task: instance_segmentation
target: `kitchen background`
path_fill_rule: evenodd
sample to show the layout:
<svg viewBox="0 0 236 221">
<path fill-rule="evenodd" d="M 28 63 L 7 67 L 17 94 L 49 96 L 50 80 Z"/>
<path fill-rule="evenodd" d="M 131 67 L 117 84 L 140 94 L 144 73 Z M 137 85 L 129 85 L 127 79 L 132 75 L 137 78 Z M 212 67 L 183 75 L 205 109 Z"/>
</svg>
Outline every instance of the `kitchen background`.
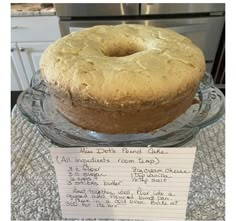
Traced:
<svg viewBox="0 0 236 221">
<path fill-rule="evenodd" d="M 203 50 L 206 60 L 207 72 L 211 73 L 214 79 L 216 86 L 225 92 L 225 4 L 170 4 L 126 3 L 120 4 L 116 3 L 110 4 L 46 4 L 11 4 L 11 78 L 12 106 L 21 90 L 27 89 L 34 73 L 39 70 L 39 64 L 40 56 L 50 43 L 61 37 L 74 31 L 78 31 L 96 25 L 106 24 L 111 25 L 126 23 L 136 23 L 161 27 L 166 27 L 178 32 L 188 37 Z"/>
</svg>

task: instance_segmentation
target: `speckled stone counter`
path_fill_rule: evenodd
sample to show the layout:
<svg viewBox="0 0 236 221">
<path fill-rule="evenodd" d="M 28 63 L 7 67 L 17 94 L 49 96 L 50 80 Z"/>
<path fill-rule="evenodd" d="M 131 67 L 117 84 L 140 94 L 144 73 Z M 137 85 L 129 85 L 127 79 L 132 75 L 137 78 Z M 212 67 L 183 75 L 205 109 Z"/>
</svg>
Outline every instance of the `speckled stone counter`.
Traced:
<svg viewBox="0 0 236 221">
<path fill-rule="evenodd" d="M 11 210 L 12 220 L 62 220 L 62 215 L 60 205 L 60 199 L 55 172 L 49 150 L 52 144 L 42 137 L 36 126 L 30 123 L 23 117 L 16 107 L 13 112 L 11 123 L 11 191 Z M 223 117 L 215 123 L 201 130 L 194 139 L 183 146 L 197 146 L 197 150 L 191 180 L 186 216 L 187 220 L 225 220 L 225 144 L 224 135 L 225 121 Z"/>
<path fill-rule="evenodd" d="M 56 11 L 54 6 L 46 6 L 44 7 L 40 4 L 27 4 L 23 3 L 25 4 L 11 4 L 11 15 L 12 17 L 35 16 L 54 16 L 56 15 Z"/>
</svg>

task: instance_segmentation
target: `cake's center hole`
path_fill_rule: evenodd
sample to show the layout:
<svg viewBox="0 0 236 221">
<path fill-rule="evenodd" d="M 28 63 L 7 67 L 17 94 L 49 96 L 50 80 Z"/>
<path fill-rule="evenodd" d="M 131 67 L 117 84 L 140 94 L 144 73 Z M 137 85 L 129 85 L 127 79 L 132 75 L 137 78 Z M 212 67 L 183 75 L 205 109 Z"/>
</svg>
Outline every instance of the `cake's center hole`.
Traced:
<svg viewBox="0 0 236 221">
<path fill-rule="evenodd" d="M 143 47 L 139 45 L 130 44 L 126 44 L 122 43 L 124 44 L 115 44 L 111 47 L 107 47 L 109 48 L 103 53 L 107 56 L 110 57 L 122 57 L 127 56 L 140 52 L 144 50 L 144 47 Z"/>
</svg>

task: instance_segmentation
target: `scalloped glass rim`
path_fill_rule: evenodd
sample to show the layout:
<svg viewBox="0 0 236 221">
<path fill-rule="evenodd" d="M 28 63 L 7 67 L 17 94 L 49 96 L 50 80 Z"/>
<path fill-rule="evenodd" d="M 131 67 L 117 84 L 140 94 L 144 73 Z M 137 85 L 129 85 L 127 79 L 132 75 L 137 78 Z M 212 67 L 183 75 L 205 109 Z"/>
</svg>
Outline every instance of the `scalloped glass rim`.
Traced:
<svg viewBox="0 0 236 221">
<path fill-rule="evenodd" d="M 85 130 L 72 124 L 67 120 L 57 111 L 52 102 L 46 86 L 40 76 L 40 71 L 36 72 L 31 81 L 30 88 L 19 95 L 17 104 L 21 112 L 28 120 L 34 124 L 36 124 L 41 134 L 52 143 L 62 147 L 85 146 L 146 146 L 150 145 L 155 146 L 163 146 L 168 147 L 175 146 L 179 146 L 193 138 L 201 128 L 208 126 L 218 120 L 224 113 L 224 96 L 221 91 L 214 86 L 213 79 L 209 73 L 205 73 L 195 97 L 200 102 L 194 104 L 183 114 L 172 122 L 163 127 L 148 133 L 130 134 L 117 134 L 113 135 L 100 133 L 93 131 Z"/>
</svg>

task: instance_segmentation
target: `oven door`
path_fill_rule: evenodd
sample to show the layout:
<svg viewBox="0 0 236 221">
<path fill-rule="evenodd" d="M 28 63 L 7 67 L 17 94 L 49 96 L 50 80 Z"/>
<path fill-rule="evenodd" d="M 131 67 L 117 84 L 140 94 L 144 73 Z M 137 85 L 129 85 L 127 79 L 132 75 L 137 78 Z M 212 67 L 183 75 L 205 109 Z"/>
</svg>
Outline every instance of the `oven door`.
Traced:
<svg viewBox="0 0 236 221">
<path fill-rule="evenodd" d="M 168 14 L 166 15 L 175 14 L 181 14 L 200 13 L 213 13 L 215 14 L 219 12 L 224 12 L 225 10 L 225 4 L 223 3 L 179 3 L 175 4 L 165 3 L 142 3 L 141 6 L 141 14 L 144 15 L 159 15 Z"/>
<path fill-rule="evenodd" d="M 139 4 L 137 3 L 88 3 L 90 4 L 84 3 L 57 3 L 55 4 L 57 15 L 57 16 L 62 17 L 92 17 L 103 16 L 101 17 L 108 16 L 135 16 L 139 15 Z"/>
<path fill-rule="evenodd" d="M 142 20 L 123 20 L 121 19 L 117 20 L 113 19 L 109 20 L 78 20 L 64 21 L 60 21 L 60 27 L 62 36 L 70 33 L 75 31 L 79 31 L 96 25 L 107 25 L 128 24 L 133 23 L 149 25 L 160 27 L 168 28 L 173 30 L 189 38 L 200 48 L 201 48 L 205 56 L 207 67 L 207 71 L 211 72 L 219 42 L 224 23 L 224 17 L 210 17 L 198 18 L 164 19 Z"/>
</svg>

